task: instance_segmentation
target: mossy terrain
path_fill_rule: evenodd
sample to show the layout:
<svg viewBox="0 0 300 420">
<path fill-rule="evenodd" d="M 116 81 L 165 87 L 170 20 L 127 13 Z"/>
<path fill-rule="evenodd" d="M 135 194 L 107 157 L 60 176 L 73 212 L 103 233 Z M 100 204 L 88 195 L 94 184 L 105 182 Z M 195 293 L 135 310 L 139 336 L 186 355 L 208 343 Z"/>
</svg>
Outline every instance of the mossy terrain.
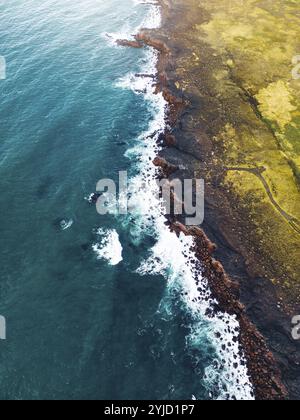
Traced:
<svg viewBox="0 0 300 420">
<path fill-rule="evenodd" d="M 239 228 L 235 229 L 230 221 L 225 221 L 224 232 L 232 238 L 232 243 L 238 243 L 254 276 L 261 276 L 271 279 L 278 287 L 278 293 L 285 303 L 293 305 L 300 302 L 300 83 L 297 77 L 297 58 L 300 54 L 300 0 L 170 0 L 181 14 L 178 24 L 174 26 L 172 37 L 177 46 L 177 56 L 173 71 L 175 88 L 188 99 L 191 105 L 189 118 L 183 119 L 184 130 L 195 137 L 202 147 L 204 164 L 199 164 L 198 174 L 205 176 L 207 183 L 221 190 L 230 204 L 230 211 Z"/>
</svg>

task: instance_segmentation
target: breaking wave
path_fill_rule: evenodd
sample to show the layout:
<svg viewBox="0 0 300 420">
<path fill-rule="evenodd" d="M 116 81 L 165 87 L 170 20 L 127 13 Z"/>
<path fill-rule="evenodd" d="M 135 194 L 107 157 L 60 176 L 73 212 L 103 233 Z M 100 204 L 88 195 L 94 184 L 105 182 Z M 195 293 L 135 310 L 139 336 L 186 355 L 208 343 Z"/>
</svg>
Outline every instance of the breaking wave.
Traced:
<svg viewBox="0 0 300 420">
<path fill-rule="evenodd" d="M 105 230 L 100 228 L 96 232 L 97 236 L 99 237 L 99 241 L 93 245 L 93 249 L 96 254 L 98 259 L 103 259 L 107 261 L 109 265 L 114 266 L 119 264 L 123 259 L 122 254 L 123 250 L 122 246 L 120 242 L 119 236 L 116 230 Z"/>
<path fill-rule="evenodd" d="M 118 80 L 117 87 L 124 89 L 130 89 L 138 95 L 143 95 L 149 106 L 152 116 L 148 129 L 138 137 L 136 145 L 126 152 L 126 157 L 136 162 L 135 167 L 137 174 L 132 177 L 130 181 L 131 188 L 134 192 L 134 203 L 139 215 L 134 224 L 130 223 L 130 217 L 124 221 L 128 233 L 136 243 L 142 242 L 146 235 L 150 235 L 155 238 L 156 244 L 149 251 L 148 258 L 141 262 L 137 270 L 139 275 L 161 275 L 167 279 L 168 287 L 167 293 L 160 305 L 159 311 L 171 313 L 170 298 L 175 294 L 188 314 L 190 321 L 189 328 L 190 332 L 186 339 L 187 350 L 196 349 L 207 343 L 211 343 L 214 349 L 215 357 L 213 363 L 206 367 L 202 380 L 212 399 L 227 399 L 249 400 L 254 399 L 253 388 L 249 378 L 245 357 L 239 343 L 239 324 L 237 318 L 226 313 L 213 311 L 216 302 L 212 296 L 208 282 L 201 274 L 201 264 L 193 253 L 193 238 L 182 234 L 179 238 L 166 227 L 163 205 L 156 195 L 157 183 L 157 170 L 152 163 L 159 150 L 157 141 L 160 134 L 164 132 L 166 127 L 166 116 L 167 104 L 162 94 L 156 92 L 153 76 L 157 74 L 157 66 L 158 54 L 153 48 L 145 48 L 146 59 L 140 70 L 140 75 L 130 73 Z M 161 20 L 158 6 L 152 6 L 148 18 L 143 21 L 142 27 L 155 28 L 159 27 Z"/>
</svg>

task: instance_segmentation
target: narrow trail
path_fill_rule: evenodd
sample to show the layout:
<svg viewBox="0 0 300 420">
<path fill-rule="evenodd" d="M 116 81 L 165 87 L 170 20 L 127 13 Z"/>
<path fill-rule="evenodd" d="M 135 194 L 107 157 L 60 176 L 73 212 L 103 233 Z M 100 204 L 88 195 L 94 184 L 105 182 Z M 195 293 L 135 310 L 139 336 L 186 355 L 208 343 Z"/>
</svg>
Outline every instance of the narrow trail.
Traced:
<svg viewBox="0 0 300 420">
<path fill-rule="evenodd" d="M 277 202 L 273 196 L 272 192 L 267 182 L 263 176 L 263 172 L 266 170 L 264 167 L 256 168 L 246 168 L 232 167 L 228 167 L 230 168 L 225 168 L 226 171 L 231 171 L 248 172 L 258 177 L 262 183 L 272 203 L 279 212 L 296 232 L 300 235 L 300 222 L 293 216 L 292 216 L 285 211 Z"/>
</svg>

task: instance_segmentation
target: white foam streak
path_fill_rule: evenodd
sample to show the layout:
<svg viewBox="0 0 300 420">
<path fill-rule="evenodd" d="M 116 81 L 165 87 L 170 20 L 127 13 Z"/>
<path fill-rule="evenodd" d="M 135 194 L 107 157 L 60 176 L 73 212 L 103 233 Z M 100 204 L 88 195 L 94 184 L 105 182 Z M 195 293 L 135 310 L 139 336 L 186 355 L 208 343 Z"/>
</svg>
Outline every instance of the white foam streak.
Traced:
<svg viewBox="0 0 300 420">
<path fill-rule="evenodd" d="M 110 230 L 98 229 L 96 233 L 99 237 L 99 242 L 93 245 L 93 249 L 96 254 L 98 259 L 103 259 L 107 261 L 109 265 L 115 266 L 119 264 L 123 259 L 122 255 L 123 249 L 119 239 L 119 236 L 116 230 Z"/>
</svg>

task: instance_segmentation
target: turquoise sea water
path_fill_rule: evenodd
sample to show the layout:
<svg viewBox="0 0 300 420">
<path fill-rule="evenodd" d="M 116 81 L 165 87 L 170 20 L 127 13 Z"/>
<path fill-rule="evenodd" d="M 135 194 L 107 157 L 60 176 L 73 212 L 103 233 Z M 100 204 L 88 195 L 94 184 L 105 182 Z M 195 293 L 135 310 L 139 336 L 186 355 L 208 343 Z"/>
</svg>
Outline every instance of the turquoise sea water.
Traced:
<svg viewBox="0 0 300 420">
<path fill-rule="evenodd" d="M 103 178 L 117 179 L 119 171 L 127 170 L 132 178 L 146 171 L 147 147 L 142 134 L 147 132 L 157 113 L 162 112 L 162 102 L 151 105 L 151 95 L 145 96 L 136 91 L 141 81 L 134 78 L 134 74 L 153 66 L 154 52 L 116 47 L 112 40 L 120 36 L 131 36 L 143 22 L 151 26 L 157 19 L 157 10 L 152 6 L 129 0 L 46 0 L 9 0 L 0 5 L 0 55 L 6 58 L 8 78 L 0 81 L 0 221 L 1 245 L 0 314 L 5 316 L 7 324 L 7 341 L 0 341 L 0 399 L 164 399 L 219 398 L 250 395 L 250 387 L 243 368 L 238 374 L 230 373 L 214 339 L 216 328 L 225 333 L 224 325 L 217 319 L 211 321 L 181 297 L 192 290 L 190 274 L 182 270 L 176 242 L 165 244 L 151 220 L 145 228 L 143 220 L 98 215 L 95 208 L 86 199 L 95 189 L 97 181 Z M 160 255 L 165 255 L 164 264 L 159 260 Z"/>
</svg>

